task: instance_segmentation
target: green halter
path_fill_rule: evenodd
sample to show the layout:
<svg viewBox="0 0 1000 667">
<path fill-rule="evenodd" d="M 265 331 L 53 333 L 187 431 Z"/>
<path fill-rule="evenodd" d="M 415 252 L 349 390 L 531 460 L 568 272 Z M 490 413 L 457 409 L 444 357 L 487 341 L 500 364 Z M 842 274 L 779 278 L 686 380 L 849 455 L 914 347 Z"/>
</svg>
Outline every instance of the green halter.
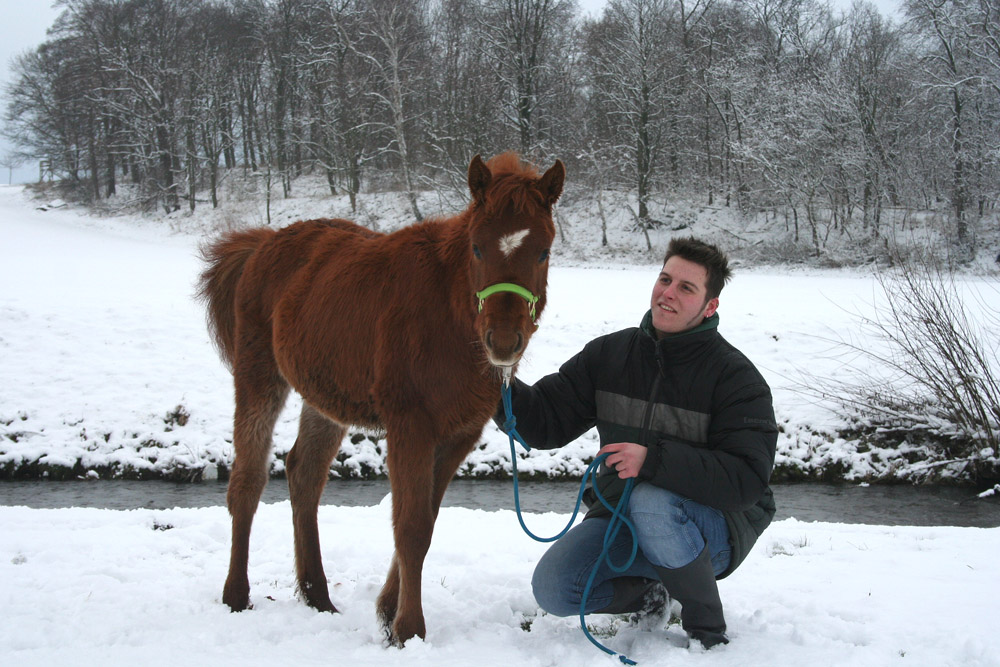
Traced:
<svg viewBox="0 0 1000 667">
<path fill-rule="evenodd" d="M 540 298 L 527 289 L 519 285 L 512 283 L 498 283 L 489 286 L 475 294 L 479 301 L 479 311 L 481 312 L 486 298 L 494 294 L 502 292 L 508 292 L 516 294 L 525 299 L 529 305 L 529 313 L 533 322 L 536 320 L 536 304 Z"/>
</svg>

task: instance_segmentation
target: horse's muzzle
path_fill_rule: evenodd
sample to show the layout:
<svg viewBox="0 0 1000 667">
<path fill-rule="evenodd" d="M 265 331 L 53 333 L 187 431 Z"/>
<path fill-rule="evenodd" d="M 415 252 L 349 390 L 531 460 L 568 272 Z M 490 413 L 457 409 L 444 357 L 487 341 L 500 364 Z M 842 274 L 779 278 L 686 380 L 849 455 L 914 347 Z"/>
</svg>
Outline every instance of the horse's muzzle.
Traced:
<svg viewBox="0 0 1000 667">
<path fill-rule="evenodd" d="M 525 336 L 519 331 L 499 331 L 490 328 L 484 335 L 484 343 L 488 359 L 492 365 L 500 367 L 512 367 L 521 359 L 525 346 Z"/>
</svg>

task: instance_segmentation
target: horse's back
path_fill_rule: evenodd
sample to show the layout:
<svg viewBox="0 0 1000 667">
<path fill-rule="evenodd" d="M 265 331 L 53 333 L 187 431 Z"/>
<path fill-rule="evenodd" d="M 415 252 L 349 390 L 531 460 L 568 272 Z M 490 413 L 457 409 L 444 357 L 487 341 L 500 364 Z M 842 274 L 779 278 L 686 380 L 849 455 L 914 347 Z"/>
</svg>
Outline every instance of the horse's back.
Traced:
<svg viewBox="0 0 1000 667">
<path fill-rule="evenodd" d="M 442 221 L 428 221 L 405 227 L 390 234 L 381 234 L 342 220 L 318 220 L 289 226 L 284 256 L 292 248 L 291 237 L 305 241 L 299 249 L 300 269 L 282 282 L 281 293 L 274 303 L 272 324 L 275 356 L 285 378 L 310 403 L 338 421 L 380 427 L 376 396 L 380 395 L 380 377 L 391 376 L 397 384 L 404 383 L 403 368 L 436 359 L 435 366 L 424 371 L 451 373 L 451 368 L 439 368 L 437 361 L 459 359 L 464 366 L 472 365 L 465 340 L 473 334 L 442 328 L 450 292 L 448 268 L 442 270 L 440 252 L 448 226 Z M 433 351 L 448 345 L 448 354 Z M 275 253 L 281 245 L 280 238 L 275 238 Z"/>
<path fill-rule="evenodd" d="M 271 277 L 264 300 L 275 358 L 284 377 L 315 407 L 339 421 L 377 428 L 381 425 L 371 401 L 375 347 L 375 325 L 382 288 L 385 284 L 383 247 L 385 235 L 343 219 L 318 219 L 294 223 L 278 231 L 274 238 L 261 249 L 256 264 Z"/>
<path fill-rule="evenodd" d="M 260 241 L 253 256 L 248 262 L 244 280 L 245 286 L 246 302 L 256 301 L 263 315 L 270 319 L 274 309 L 293 285 L 302 282 L 302 272 L 313 273 L 311 269 L 317 265 L 317 254 L 325 254 L 331 247 L 339 249 L 342 254 L 350 255 L 355 244 L 362 243 L 378 238 L 380 234 L 349 221 L 340 219 L 318 219 L 297 222 L 277 230 L 261 229 L 272 233 L 258 237 Z"/>
<path fill-rule="evenodd" d="M 297 224 L 310 225 L 314 225 L 318 227 L 344 232 L 355 235 L 363 239 L 372 239 L 384 236 L 384 234 L 372 230 L 345 219 L 329 219 L 325 218 L 301 222 Z"/>
</svg>

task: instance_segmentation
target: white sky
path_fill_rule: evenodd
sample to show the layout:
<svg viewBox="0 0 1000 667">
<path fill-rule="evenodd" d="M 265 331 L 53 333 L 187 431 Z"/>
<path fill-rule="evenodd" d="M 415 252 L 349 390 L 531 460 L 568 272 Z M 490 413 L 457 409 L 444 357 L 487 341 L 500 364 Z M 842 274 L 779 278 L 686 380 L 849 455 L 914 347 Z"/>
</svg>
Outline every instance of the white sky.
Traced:
<svg viewBox="0 0 1000 667">
<path fill-rule="evenodd" d="M 6 109 L 6 94 L 4 88 L 10 80 L 10 64 L 13 57 L 37 46 L 45 40 L 47 28 L 51 26 L 59 12 L 52 7 L 52 0 L 0 0 L 0 80 L 0 118 Z M 0 184 L 6 184 L 10 180 L 21 182 L 37 179 L 38 169 L 36 164 L 15 169 L 11 175 L 6 168 L 0 168 Z M 0 158 L 9 151 L 9 144 L 0 136 Z"/>
<path fill-rule="evenodd" d="M 4 82 L 8 80 L 10 58 L 41 43 L 45 38 L 47 28 L 52 25 L 59 12 L 52 7 L 52 0 L 0 0 L 0 56 L 3 65 L 0 77 Z"/>
</svg>

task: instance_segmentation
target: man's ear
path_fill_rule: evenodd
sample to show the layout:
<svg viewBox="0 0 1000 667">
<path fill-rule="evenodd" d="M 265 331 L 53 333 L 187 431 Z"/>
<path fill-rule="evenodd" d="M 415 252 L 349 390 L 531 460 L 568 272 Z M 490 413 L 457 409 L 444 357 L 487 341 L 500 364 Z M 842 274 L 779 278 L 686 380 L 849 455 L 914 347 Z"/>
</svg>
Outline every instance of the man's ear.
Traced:
<svg viewBox="0 0 1000 667">
<path fill-rule="evenodd" d="M 719 305 L 719 298 L 713 298 L 708 301 L 703 312 L 703 316 L 707 318 L 711 317 L 716 312 Z"/>
</svg>

